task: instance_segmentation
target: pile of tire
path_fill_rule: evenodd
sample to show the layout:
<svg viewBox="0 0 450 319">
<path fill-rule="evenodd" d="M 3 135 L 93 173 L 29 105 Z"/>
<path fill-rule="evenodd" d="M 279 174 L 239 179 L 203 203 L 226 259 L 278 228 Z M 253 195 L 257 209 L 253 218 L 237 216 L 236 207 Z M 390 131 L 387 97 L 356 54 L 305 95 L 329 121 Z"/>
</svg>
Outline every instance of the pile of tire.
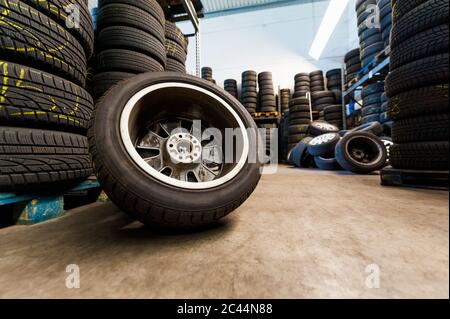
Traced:
<svg viewBox="0 0 450 319">
<path fill-rule="evenodd" d="M 257 78 L 257 73 L 254 71 L 246 71 L 242 73 L 241 101 L 241 102 L 246 109 L 250 113 L 255 113 L 258 105 L 258 101 Z"/>
<path fill-rule="evenodd" d="M 311 121 L 311 116 L 309 100 L 305 97 L 298 97 L 300 98 L 295 98 L 290 101 L 289 122 L 289 126 L 288 131 L 289 135 L 288 142 L 289 143 L 288 150 L 291 150 L 297 143 L 305 138 L 308 134 L 309 125 Z"/>
<path fill-rule="evenodd" d="M 0 192 L 23 192 L 31 190 L 58 189 L 62 186 L 81 181 L 92 174 L 92 168 L 88 152 L 86 133 L 94 107 L 92 98 L 85 89 L 87 62 L 93 52 L 94 31 L 86 0 L 50 0 L 46 1 L 24 0 L 5 0 L 0 3 L 0 19 L 2 23 L 0 30 L 0 53 L 1 81 L 0 98 Z M 72 3 L 78 4 L 80 11 L 80 28 L 69 28 L 66 24 L 66 6 Z"/>
<path fill-rule="evenodd" d="M 337 104 L 329 106 L 328 106 L 324 108 L 324 120 L 329 123 L 339 128 L 339 129 L 343 129 L 343 109 L 341 104 Z"/>
<path fill-rule="evenodd" d="M 388 99 L 386 93 L 383 93 L 381 96 L 381 112 L 379 122 L 389 129 L 390 130 L 391 129 L 393 124 L 391 119 L 388 113 Z"/>
<path fill-rule="evenodd" d="M 296 75 L 295 76 L 295 89 L 293 94 L 293 98 L 306 97 L 307 94 L 311 92 L 311 81 L 309 73 L 300 73 Z"/>
<path fill-rule="evenodd" d="M 273 80 L 271 72 L 263 72 L 258 75 L 259 93 L 259 105 L 258 112 L 277 112 L 277 104 L 275 96 Z"/>
<path fill-rule="evenodd" d="M 382 97 L 385 90 L 385 82 L 375 82 L 377 83 L 370 84 L 362 88 L 361 96 L 363 100 L 362 104 L 363 106 L 361 113 L 362 117 L 362 124 L 368 124 L 366 123 L 376 122 L 380 121 L 380 117 L 382 113 Z"/>
<path fill-rule="evenodd" d="M 237 100 L 239 95 L 238 92 L 238 88 L 237 81 L 233 79 L 226 79 L 224 82 L 224 89 L 234 97 L 235 97 Z"/>
<path fill-rule="evenodd" d="M 291 98 L 291 90 L 289 89 L 282 89 L 280 92 L 281 111 L 282 114 L 289 112 L 289 105 Z"/>
<path fill-rule="evenodd" d="M 384 44 L 385 48 L 389 46 L 390 44 L 390 38 L 392 27 L 392 4 L 391 0 L 377 0 L 377 4 L 380 16 L 380 22 L 382 39 Z"/>
<path fill-rule="evenodd" d="M 287 161 L 289 148 L 289 121 L 290 115 L 289 111 L 282 115 L 280 122 L 279 131 L 279 160 L 281 163 L 285 163 Z"/>
<path fill-rule="evenodd" d="M 93 79 L 93 86 L 94 98 L 98 99 L 114 85 L 121 81 L 140 73 L 165 71 L 167 58 L 166 54 L 165 19 L 163 10 L 156 0 L 138 0 L 134 1 L 122 0 L 100 0 L 97 21 L 96 60 L 96 74 Z M 174 46 L 170 54 L 185 54 L 183 50 L 179 53 Z"/>
<path fill-rule="evenodd" d="M 333 70 L 329 70 L 326 74 L 327 80 L 327 89 L 330 91 L 337 90 L 342 91 L 342 70 L 340 69 L 331 69 Z"/>
<path fill-rule="evenodd" d="M 382 126 L 377 122 L 362 126 L 350 131 L 339 131 L 339 128 L 324 121 L 316 121 L 311 123 L 309 130 L 309 136 L 298 143 L 292 151 L 290 155 L 290 163 L 296 167 L 307 168 L 316 167 L 323 170 L 342 170 L 344 169 L 357 174 L 368 174 L 380 170 L 386 166 L 388 162 L 388 150 L 387 146 L 392 144 L 391 140 L 387 138 L 379 138 L 383 131 Z"/>
<path fill-rule="evenodd" d="M 166 20 L 165 25 L 165 35 L 166 39 L 165 43 L 166 49 L 166 71 L 184 73 L 186 73 L 186 62 L 188 51 L 188 41 L 181 30 L 177 27 L 175 23 Z"/>
<path fill-rule="evenodd" d="M 378 13 L 377 0 L 357 0 L 356 5 L 356 10 L 358 17 L 358 32 L 360 40 L 360 58 L 362 67 L 364 67 L 373 61 L 373 59 L 385 48 L 381 31 L 379 27 L 377 16 Z"/>
<path fill-rule="evenodd" d="M 359 71 L 362 69 L 360 55 L 360 49 L 358 48 L 348 52 L 345 56 L 344 60 L 346 68 L 345 73 L 345 77 L 346 87 L 348 88 L 350 87 L 349 82 L 350 84 L 353 80 L 357 79 Z"/>
<path fill-rule="evenodd" d="M 210 82 L 213 82 L 213 69 L 210 67 L 203 67 L 201 71 L 202 77 L 202 79 L 206 80 Z"/>
<path fill-rule="evenodd" d="M 317 71 L 312 72 L 309 74 L 310 80 L 310 85 L 311 93 L 325 91 L 325 81 L 323 71 L 319 70 Z"/>
<path fill-rule="evenodd" d="M 274 132 L 278 132 L 272 129 L 277 129 L 278 127 L 277 123 L 259 123 L 258 126 L 259 129 L 264 129 L 265 132 L 263 137 L 265 142 L 265 146 L 266 154 L 267 156 L 271 156 L 271 147 L 273 143 L 274 139 L 278 140 L 278 135 Z M 277 156 L 278 158 L 278 153 Z"/>
<path fill-rule="evenodd" d="M 336 98 L 335 94 L 331 91 L 319 91 L 315 92 L 312 92 L 311 95 L 312 103 L 313 107 L 313 111 L 317 111 L 322 112 L 326 107 L 337 104 L 336 103 Z"/>
<path fill-rule="evenodd" d="M 416 1 L 395 0 L 393 4 L 393 25 L 391 43 L 391 56 L 390 73 L 386 80 L 386 92 L 389 99 L 389 114 L 394 121 L 392 132 L 392 136 L 395 143 L 391 150 L 391 165 L 398 169 L 427 170 L 449 170 L 449 102 L 448 98 L 449 68 L 449 0 L 424 0 Z"/>
</svg>

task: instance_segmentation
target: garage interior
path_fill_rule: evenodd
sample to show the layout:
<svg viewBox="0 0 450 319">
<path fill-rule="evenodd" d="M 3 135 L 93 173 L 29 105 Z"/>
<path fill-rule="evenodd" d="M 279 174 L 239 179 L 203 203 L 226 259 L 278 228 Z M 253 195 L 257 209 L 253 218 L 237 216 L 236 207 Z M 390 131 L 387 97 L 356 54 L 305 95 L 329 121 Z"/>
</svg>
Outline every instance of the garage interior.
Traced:
<svg viewBox="0 0 450 319">
<path fill-rule="evenodd" d="M 21 47 L 37 46 L 35 56 L 0 46 L 0 66 L 3 70 L 0 94 L 0 298 L 227 299 L 449 299 L 448 0 L 240 0 L 102 0 L 96 1 L 48 0 L 49 5 L 30 0 L 6 0 L 0 7 L 0 40 Z M 188 118 L 189 112 L 222 131 L 230 127 L 259 129 L 259 140 L 233 144 L 238 155 L 253 147 L 265 154 L 254 164 L 244 154 L 245 164 L 236 156 L 231 163 L 217 162 L 215 139 L 195 139 L 195 117 Z M 63 15 L 56 15 L 51 5 L 64 6 L 72 2 L 81 5 L 81 29 L 65 29 Z M 36 28 L 26 32 L 16 24 L 27 13 L 41 18 L 43 29 L 48 28 L 49 40 Z M 78 267 L 80 281 L 76 289 L 68 286 L 69 265 Z M 68 41 L 61 50 L 47 49 L 48 41 Z M 200 158 L 200 168 L 194 168 L 195 157 Z M 45 46 L 32 41 L 40 36 Z"/>
</svg>

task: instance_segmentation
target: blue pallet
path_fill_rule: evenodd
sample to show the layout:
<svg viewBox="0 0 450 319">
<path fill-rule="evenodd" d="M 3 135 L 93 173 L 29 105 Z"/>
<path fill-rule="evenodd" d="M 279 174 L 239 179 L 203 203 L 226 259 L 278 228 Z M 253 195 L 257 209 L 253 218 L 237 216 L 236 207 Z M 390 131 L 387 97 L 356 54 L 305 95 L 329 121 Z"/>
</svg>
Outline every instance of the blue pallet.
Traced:
<svg viewBox="0 0 450 319">
<path fill-rule="evenodd" d="M 39 223 L 65 215 L 64 204 L 64 194 L 70 192 L 79 192 L 91 189 L 100 188 L 100 183 L 96 180 L 87 180 L 73 188 L 59 192 L 51 194 L 38 193 L 26 194 L 0 193 L 0 214 L 2 211 L 2 207 L 9 205 L 14 205 L 19 212 L 20 215 L 16 224 L 25 225 L 33 225 Z"/>
</svg>

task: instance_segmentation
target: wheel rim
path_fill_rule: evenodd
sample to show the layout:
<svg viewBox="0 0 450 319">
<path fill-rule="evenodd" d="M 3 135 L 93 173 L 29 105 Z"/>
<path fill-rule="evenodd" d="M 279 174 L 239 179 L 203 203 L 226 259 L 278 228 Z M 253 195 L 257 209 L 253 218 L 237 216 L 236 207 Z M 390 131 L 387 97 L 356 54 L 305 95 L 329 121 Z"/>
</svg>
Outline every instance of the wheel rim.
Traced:
<svg viewBox="0 0 450 319">
<path fill-rule="evenodd" d="M 315 138 L 311 141 L 310 141 L 309 145 L 315 146 L 325 144 L 330 142 L 334 140 L 336 136 L 334 133 L 330 133 L 328 134 L 324 134 Z"/>
<path fill-rule="evenodd" d="M 147 87 L 137 93 L 128 101 L 121 115 L 120 128 L 121 138 L 127 152 L 133 161 L 149 175 L 169 185 L 186 189 L 207 189 L 217 187 L 224 184 L 234 178 L 242 169 L 247 161 L 250 149 L 249 137 L 243 121 L 229 103 L 217 95 L 205 89 L 185 83 L 171 82 L 157 84 Z M 233 149 L 236 154 L 235 159 L 231 162 L 226 160 L 222 145 L 225 145 L 224 132 L 230 128 L 235 130 L 238 142 L 233 143 Z M 222 140 L 216 137 L 218 132 L 222 133 Z"/>
<path fill-rule="evenodd" d="M 355 137 L 347 141 L 348 149 L 349 153 L 354 161 L 362 165 L 372 165 L 381 161 L 383 154 L 381 147 L 376 143 L 372 141 L 365 138 Z"/>
</svg>

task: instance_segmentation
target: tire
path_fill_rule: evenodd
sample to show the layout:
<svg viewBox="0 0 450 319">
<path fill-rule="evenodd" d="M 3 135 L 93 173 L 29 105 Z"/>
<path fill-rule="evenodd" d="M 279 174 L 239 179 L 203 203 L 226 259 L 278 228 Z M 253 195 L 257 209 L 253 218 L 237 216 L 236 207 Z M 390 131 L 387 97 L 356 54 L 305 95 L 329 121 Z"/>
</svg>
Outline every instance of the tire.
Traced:
<svg viewBox="0 0 450 319">
<path fill-rule="evenodd" d="M 376 114 L 380 114 L 381 112 L 381 106 L 380 104 L 376 104 L 374 105 L 368 105 L 368 106 L 363 108 L 361 113 L 362 115 L 362 117 L 367 117 Z"/>
<path fill-rule="evenodd" d="M 417 117 L 394 122 L 392 133 L 393 141 L 398 144 L 405 143 L 419 142 L 436 141 L 449 141 L 449 113 L 444 114 L 439 114 Z"/>
<path fill-rule="evenodd" d="M 363 105 L 366 106 L 376 104 L 380 105 L 382 103 L 381 100 L 381 93 L 377 93 L 368 96 L 363 99 Z"/>
<path fill-rule="evenodd" d="M 400 44 L 391 52 L 391 69 L 394 70 L 411 62 L 435 55 L 448 52 L 449 50 L 449 27 L 447 23 L 443 25 L 440 25 L 416 34 L 411 37 Z"/>
<path fill-rule="evenodd" d="M 341 124 L 343 116 L 342 113 L 343 112 L 337 112 L 333 113 L 328 113 L 324 115 L 324 119 L 329 122 L 332 121 L 339 121 Z"/>
<path fill-rule="evenodd" d="M 80 43 L 64 28 L 60 26 L 56 22 L 37 10 L 17 0 L 9 0 L 0 2 L 1 17 L 3 24 L 0 30 L 0 58 L 31 67 L 35 67 L 47 72 L 55 74 L 70 80 L 82 86 L 85 84 L 87 64 L 84 50 Z"/>
<path fill-rule="evenodd" d="M 231 119 L 237 116 L 246 128 L 257 130 L 255 123 L 248 112 L 233 98 L 227 94 L 219 87 L 196 77 L 172 73 L 148 73 L 139 75 L 115 87 L 97 104 L 96 111 L 89 133 L 90 151 L 96 166 L 98 178 L 109 198 L 124 211 L 144 224 L 175 228 L 189 228 L 213 223 L 229 214 L 243 203 L 255 189 L 260 179 L 261 162 L 253 163 L 243 162 L 241 167 L 232 164 L 229 168 L 238 167 L 234 176 L 229 175 L 229 171 L 224 173 L 225 179 L 213 179 L 217 183 L 213 188 L 211 184 L 174 182 L 179 180 L 168 177 L 164 182 L 161 174 L 147 170 L 146 162 L 140 162 L 129 154 L 134 148 L 133 144 L 116 143 L 131 138 L 123 126 L 139 130 L 136 126 L 140 122 L 123 120 L 124 116 L 132 113 L 122 112 L 129 101 L 137 92 L 158 84 L 178 82 L 191 87 L 178 94 L 178 88 L 174 94 L 159 95 L 164 100 L 164 96 L 170 96 L 170 101 L 176 106 L 172 108 L 173 116 L 179 115 L 177 110 L 178 100 L 183 99 L 184 119 L 193 114 L 188 112 L 189 108 L 206 107 L 211 115 L 220 114 L 227 110 L 222 109 L 223 105 L 213 95 L 223 100 L 235 111 L 230 117 L 210 116 L 218 123 L 221 118 L 225 127 Z M 205 100 L 196 88 L 208 91 L 212 96 Z M 159 105 L 152 104 L 154 108 L 165 107 L 163 101 Z M 146 113 L 142 114 L 151 117 L 158 113 Z M 209 173 L 203 170 L 205 179 Z M 171 85 L 164 90 L 171 91 Z M 140 114 L 138 109 L 132 109 L 137 111 L 136 115 Z M 145 98 L 151 99 L 152 95 Z"/>
<path fill-rule="evenodd" d="M 444 83 L 448 83 L 449 73 L 449 53 L 432 56 L 412 62 L 393 71 L 389 74 L 386 80 L 386 92 L 388 97 L 392 97 L 402 92 L 419 88 L 424 86 L 437 85 Z"/>
<path fill-rule="evenodd" d="M 338 113 L 342 114 L 342 109 L 343 111 L 342 105 L 331 105 L 333 106 L 329 106 L 324 109 L 324 114 L 326 115 L 332 113 Z"/>
<path fill-rule="evenodd" d="M 325 156 L 334 152 L 336 146 L 342 137 L 337 133 L 327 133 L 316 137 L 308 143 L 308 151 L 311 155 L 316 156 Z"/>
<path fill-rule="evenodd" d="M 48 73 L 13 63 L 5 62 L 0 62 L 0 67 L 2 71 L 0 97 L 0 124 L 6 126 L 20 126 L 76 132 L 85 132 L 88 126 L 94 107 L 92 97 L 81 87 L 73 83 Z"/>
<path fill-rule="evenodd" d="M 188 42 L 186 38 L 182 32 L 175 24 L 175 23 L 168 21 L 166 21 L 165 26 L 165 35 L 166 39 L 169 39 L 179 44 L 184 50 L 187 54 Z M 211 70 L 211 77 L 212 75 L 212 68 Z"/>
<path fill-rule="evenodd" d="M 312 122 L 309 128 L 309 133 L 314 137 L 329 133 L 334 133 L 339 132 L 339 128 L 324 121 L 316 121 Z"/>
<path fill-rule="evenodd" d="M 388 157 L 386 146 L 378 137 L 370 133 L 364 132 L 352 132 L 354 133 L 349 133 L 343 137 L 336 147 L 336 158 L 341 167 L 351 172 L 358 174 L 368 174 L 380 170 L 386 166 Z"/>
<path fill-rule="evenodd" d="M 100 8 L 110 4 L 121 4 L 130 5 L 140 9 L 150 14 L 159 22 L 161 26 L 165 26 L 165 17 L 164 12 L 161 6 L 157 1 L 153 0 L 98 0 L 98 7 Z"/>
<path fill-rule="evenodd" d="M 390 150 L 390 163 L 394 168 L 401 169 L 424 170 L 428 170 L 449 171 L 449 141 L 443 142 L 426 142 L 406 144 L 397 144 L 392 146 Z"/>
<path fill-rule="evenodd" d="M 391 118 L 395 120 L 399 120 L 412 117 L 431 114 L 449 112 L 449 98 L 448 94 L 449 90 L 449 86 L 447 82 L 446 84 L 430 86 L 404 92 L 390 98 L 388 104 L 388 113 Z"/>
<path fill-rule="evenodd" d="M 383 93 L 385 89 L 385 85 L 384 82 L 376 82 L 378 83 L 371 84 L 363 88 L 362 92 L 361 94 L 363 99 L 371 95 L 379 93 L 380 94 L 382 94 Z"/>
<path fill-rule="evenodd" d="M 22 1 L 42 12 L 59 23 L 59 25 L 67 29 L 82 45 L 88 60 L 91 58 L 94 51 L 94 29 L 93 24 L 87 3 L 85 0 L 49 0 L 45 1 L 33 0 L 22 0 Z M 68 15 L 66 10 L 71 3 L 77 5 L 80 10 L 79 28 L 66 28 L 67 15 Z"/>
<path fill-rule="evenodd" d="M 183 49 L 179 44 L 171 40 L 167 39 L 166 41 L 166 45 L 165 45 L 167 57 L 169 57 L 178 61 L 183 64 L 186 62 L 187 56 L 186 52 Z M 211 77 L 207 77 L 206 79 L 211 79 Z"/>
<path fill-rule="evenodd" d="M 131 73 L 117 72 L 104 72 L 95 75 L 93 79 L 93 93 L 95 98 L 98 99 L 102 97 L 109 89 L 121 81 L 130 78 L 136 75 Z"/>
<path fill-rule="evenodd" d="M 328 158 L 328 157 L 317 156 L 313 158 L 317 167 L 322 170 L 335 171 L 340 170 L 342 169 L 335 157 Z"/>
<path fill-rule="evenodd" d="M 185 74 L 186 72 L 186 68 L 184 64 L 179 62 L 179 61 L 172 59 L 168 57 L 167 60 L 166 67 L 166 71 L 172 72 L 176 72 Z"/>
<path fill-rule="evenodd" d="M 393 24 L 391 44 L 392 49 L 395 50 L 399 44 L 416 34 L 439 25 L 448 24 L 449 18 L 449 2 L 446 0 L 430 0 L 419 5 L 400 18 Z"/>
<path fill-rule="evenodd" d="M 313 161 L 313 157 L 309 154 L 308 149 L 308 143 L 313 139 L 309 137 L 307 137 L 303 139 L 292 149 L 291 154 L 291 158 L 290 163 L 295 166 L 301 168 L 310 168 Z"/>
<path fill-rule="evenodd" d="M 384 130 L 382 125 L 377 121 L 375 122 L 374 122 L 362 125 L 353 129 L 348 132 L 350 133 L 363 132 L 370 133 L 374 135 L 379 136 L 383 133 Z"/>
<path fill-rule="evenodd" d="M 0 192 L 8 192 L 53 189 L 59 188 L 64 184 L 80 181 L 86 178 L 92 174 L 91 162 L 88 154 L 87 141 L 86 137 L 68 133 L 22 128 L 7 127 L 1 126 L 0 131 Z"/>
<path fill-rule="evenodd" d="M 118 26 L 106 27 L 99 33 L 97 41 L 98 52 L 110 49 L 123 49 L 138 52 L 152 57 L 159 61 L 164 67 L 166 64 L 166 48 L 164 44 L 161 40 L 154 37 L 143 31 L 130 27 Z"/>
<path fill-rule="evenodd" d="M 121 72 L 139 74 L 137 73 L 154 72 L 159 72 L 164 71 L 164 66 L 158 61 L 146 55 L 134 51 L 119 49 L 111 49 L 103 51 L 97 55 L 97 70 L 100 72 Z"/>
<path fill-rule="evenodd" d="M 289 125 L 289 129 L 288 131 L 289 135 L 303 134 L 308 132 L 309 127 L 309 123 L 305 124 L 300 124 L 292 125 L 294 124 L 290 122 Z"/>
</svg>

